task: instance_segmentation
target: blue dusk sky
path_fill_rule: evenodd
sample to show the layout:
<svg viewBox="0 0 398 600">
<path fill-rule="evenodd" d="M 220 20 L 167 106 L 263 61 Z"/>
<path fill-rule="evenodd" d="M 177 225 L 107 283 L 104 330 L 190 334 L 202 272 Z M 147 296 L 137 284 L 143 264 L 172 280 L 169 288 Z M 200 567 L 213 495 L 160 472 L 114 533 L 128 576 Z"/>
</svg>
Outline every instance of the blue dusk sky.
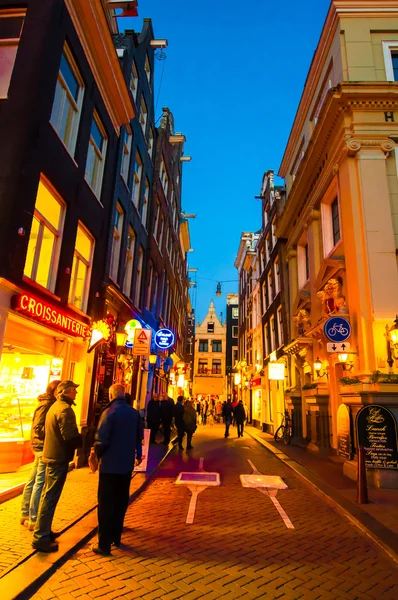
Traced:
<svg viewBox="0 0 398 600">
<path fill-rule="evenodd" d="M 211 2 L 195 2 L 191 0 L 139 0 L 139 18 L 119 18 L 119 28 L 141 31 L 143 18 L 151 17 L 156 38 L 167 38 L 166 61 L 155 61 L 156 119 L 161 115 L 162 107 L 169 107 L 174 115 L 176 131 L 186 135 L 185 154 L 192 155 L 192 161 L 183 165 L 182 205 L 184 212 L 198 215 L 190 223 L 191 247 L 195 250 L 189 255 L 189 267 L 196 268 L 197 289 L 191 287 L 191 297 L 197 320 L 203 320 L 211 299 L 215 301 L 217 314 L 225 313 L 226 293 L 237 293 L 237 281 L 237 273 L 234 264 L 242 231 L 257 231 L 261 226 L 261 204 L 254 197 L 260 193 L 263 173 L 270 169 L 278 171 L 309 68 L 331 0 L 286 0 L 278 2 L 269 0 L 215 0 Z M 226 281 L 222 286 L 223 295 L 217 299 L 215 292 L 217 281 Z"/>
</svg>

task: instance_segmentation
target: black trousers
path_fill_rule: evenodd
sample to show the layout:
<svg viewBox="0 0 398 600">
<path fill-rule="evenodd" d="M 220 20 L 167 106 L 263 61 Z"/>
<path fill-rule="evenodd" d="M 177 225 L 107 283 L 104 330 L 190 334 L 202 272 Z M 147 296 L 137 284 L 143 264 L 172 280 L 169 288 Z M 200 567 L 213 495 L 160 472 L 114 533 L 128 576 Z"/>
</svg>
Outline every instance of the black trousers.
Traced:
<svg viewBox="0 0 398 600">
<path fill-rule="evenodd" d="M 244 422 L 236 421 L 237 431 L 238 437 L 243 436 Z"/>
<path fill-rule="evenodd" d="M 178 444 L 180 449 L 181 447 L 182 449 L 183 440 L 184 434 L 185 436 L 185 431 L 184 426 L 177 426 Z"/>
<path fill-rule="evenodd" d="M 51 531 L 52 523 L 57 504 L 61 495 L 68 472 L 68 463 L 48 463 L 46 468 L 45 483 L 41 498 L 36 525 L 33 537 L 34 541 L 45 543 L 51 541 Z"/>
<path fill-rule="evenodd" d="M 170 443 L 171 431 L 171 422 L 165 421 L 166 422 L 162 422 L 162 426 L 164 435 L 164 444 L 168 444 Z"/>
<path fill-rule="evenodd" d="M 154 443 L 156 440 L 156 436 L 159 430 L 160 422 L 151 422 L 147 424 L 150 429 L 150 443 Z"/>
<path fill-rule="evenodd" d="M 99 547 L 106 552 L 110 551 L 112 542 L 119 543 L 122 535 L 124 518 L 129 502 L 129 492 L 131 477 L 131 472 L 124 474 L 109 474 L 100 472 L 99 476 L 98 499 L 98 533 Z"/>
</svg>

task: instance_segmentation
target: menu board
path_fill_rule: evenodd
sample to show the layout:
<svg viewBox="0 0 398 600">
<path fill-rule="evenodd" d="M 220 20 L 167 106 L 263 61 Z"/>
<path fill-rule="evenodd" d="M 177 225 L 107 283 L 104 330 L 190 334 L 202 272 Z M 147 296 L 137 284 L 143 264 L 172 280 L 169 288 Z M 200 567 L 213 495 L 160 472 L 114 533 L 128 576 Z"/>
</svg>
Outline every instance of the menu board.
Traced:
<svg viewBox="0 0 398 600">
<path fill-rule="evenodd" d="M 364 407 L 358 412 L 356 420 L 357 435 L 358 445 L 364 447 L 365 451 L 365 462 L 366 468 L 381 469 L 398 469 L 397 426 L 394 415 L 384 406 L 376 405 L 370 405 Z"/>
<path fill-rule="evenodd" d="M 352 449 L 351 426 L 350 410 L 348 406 L 342 403 L 339 407 L 337 414 L 337 425 L 338 447 L 338 453 L 349 461 L 352 457 Z"/>
</svg>

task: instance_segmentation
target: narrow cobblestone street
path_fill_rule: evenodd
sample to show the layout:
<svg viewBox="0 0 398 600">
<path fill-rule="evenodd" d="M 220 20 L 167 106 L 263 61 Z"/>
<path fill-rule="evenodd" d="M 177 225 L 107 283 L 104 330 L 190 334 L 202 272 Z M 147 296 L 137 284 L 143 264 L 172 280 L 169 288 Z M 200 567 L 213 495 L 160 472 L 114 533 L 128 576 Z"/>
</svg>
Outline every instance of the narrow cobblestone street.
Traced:
<svg viewBox="0 0 398 600">
<path fill-rule="evenodd" d="M 241 598 L 246 600 L 258 598 L 296 600 L 330 600 L 334 599 L 395 600 L 398 596 L 398 571 L 395 565 L 356 528 L 302 482 L 296 474 L 248 436 L 238 440 L 234 429 L 229 440 L 224 440 L 222 425 L 198 429 L 193 441 L 194 449 L 191 453 L 175 451 L 165 462 L 148 488 L 128 509 L 122 547 L 114 550 L 111 558 L 99 557 L 92 553 L 88 544 L 71 557 L 34 596 L 35 600 L 104 598 L 187 599 L 204 598 L 208 600 Z M 174 485 L 179 471 L 197 471 L 200 457 L 204 458 L 204 471 L 220 472 L 221 487 L 208 488 L 199 494 L 193 525 L 186 525 L 186 521 L 191 494 L 186 487 Z M 252 473 L 248 458 L 262 474 L 282 476 L 289 489 L 278 491 L 277 497 L 295 529 L 288 529 L 269 497 L 254 489 L 243 488 L 238 475 Z"/>
</svg>

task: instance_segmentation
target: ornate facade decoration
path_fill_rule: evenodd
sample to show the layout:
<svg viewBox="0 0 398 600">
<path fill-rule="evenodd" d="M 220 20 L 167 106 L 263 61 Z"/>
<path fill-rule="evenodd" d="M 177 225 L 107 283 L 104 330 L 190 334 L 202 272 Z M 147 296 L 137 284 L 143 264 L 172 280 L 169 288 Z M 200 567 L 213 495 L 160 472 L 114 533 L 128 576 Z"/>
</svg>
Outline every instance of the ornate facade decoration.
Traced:
<svg viewBox="0 0 398 600">
<path fill-rule="evenodd" d="M 323 289 L 316 294 L 321 299 L 324 313 L 327 317 L 334 314 L 348 314 L 345 297 L 342 295 L 341 286 L 341 280 L 334 278 L 328 280 Z"/>
<path fill-rule="evenodd" d="M 310 316 L 307 310 L 301 308 L 293 319 L 296 325 L 297 329 L 297 333 L 300 337 L 305 335 L 307 331 L 311 328 Z"/>
</svg>

